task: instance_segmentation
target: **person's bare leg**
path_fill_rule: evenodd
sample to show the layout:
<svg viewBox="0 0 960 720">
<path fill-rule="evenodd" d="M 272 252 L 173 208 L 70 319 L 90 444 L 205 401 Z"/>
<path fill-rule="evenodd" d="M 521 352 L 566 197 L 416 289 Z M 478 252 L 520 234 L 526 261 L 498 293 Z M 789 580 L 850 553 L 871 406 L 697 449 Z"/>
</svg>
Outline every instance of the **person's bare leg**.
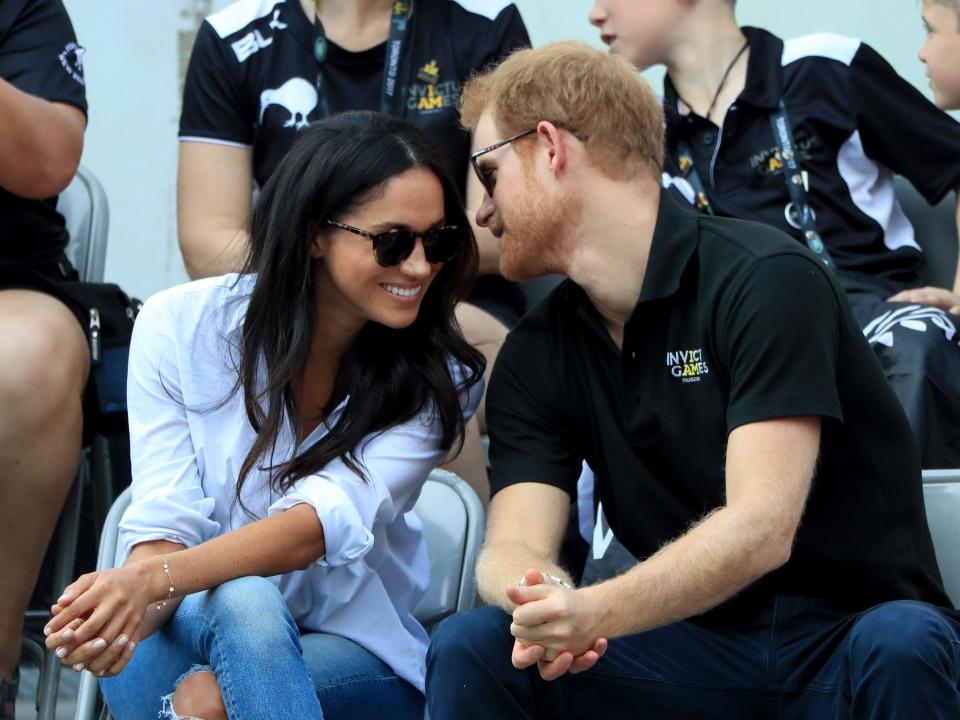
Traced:
<svg viewBox="0 0 960 720">
<path fill-rule="evenodd" d="M 462 450 L 455 456 L 449 457 L 442 467 L 456 474 L 466 480 L 476 492 L 485 507 L 489 499 L 489 482 L 480 434 L 486 433 L 485 412 L 485 392 L 475 415 L 467 425 Z M 496 357 L 508 332 L 506 327 L 493 316 L 478 307 L 462 302 L 456 307 L 456 316 L 465 337 L 470 344 L 482 352 L 486 360 L 485 380 L 488 384 Z"/>
<path fill-rule="evenodd" d="M 508 330 L 499 320 L 489 313 L 468 303 L 460 302 L 456 309 L 456 316 L 466 339 L 471 345 L 482 352 L 486 360 L 485 380 L 489 383 L 491 373 L 498 353 L 506 337 Z M 480 434 L 486 434 L 485 409 L 485 399 L 481 403 L 476 414 Z"/>
<path fill-rule="evenodd" d="M 186 719 L 193 718 L 200 720 L 227 720 L 227 713 L 216 677 L 212 672 L 203 671 L 193 673 L 183 680 L 176 688 L 172 704 L 175 717 Z"/>
<path fill-rule="evenodd" d="M 466 425 L 463 447 L 455 457 L 448 456 L 442 468 L 454 473 L 463 479 L 471 486 L 485 508 L 489 500 L 490 492 L 489 480 L 486 468 L 477 420 L 474 418 Z M 456 444 L 450 455 L 457 450 Z"/>
<path fill-rule="evenodd" d="M 0 677 L 11 679 L 19 656 L 23 620 L 47 545 L 79 464 L 82 432 L 82 396 L 89 370 L 89 350 L 83 331 L 76 319 L 64 305 L 48 295 L 26 290 L 0 290 L 0 576 L 3 580 L 3 590 L 0 594 Z"/>
</svg>

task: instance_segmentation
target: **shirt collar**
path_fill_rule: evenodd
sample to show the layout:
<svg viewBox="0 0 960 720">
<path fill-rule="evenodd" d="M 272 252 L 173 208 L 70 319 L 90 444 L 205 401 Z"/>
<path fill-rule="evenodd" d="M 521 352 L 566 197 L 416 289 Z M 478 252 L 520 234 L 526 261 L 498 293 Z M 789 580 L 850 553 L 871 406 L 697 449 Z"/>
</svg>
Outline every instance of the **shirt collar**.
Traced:
<svg viewBox="0 0 960 720">
<path fill-rule="evenodd" d="M 782 94 L 782 65 L 783 41 L 765 30 L 751 27 L 741 27 L 750 44 L 746 84 L 738 99 L 738 103 L 747 103 L 762 109 L 773 111 L 777 108 Z M 669 75 L 665 77 L 664 94 L 664 105 L 669 120 L 675 120 L 679 115 L 678 103 L 679 97 Z"/>
<path fill-rule="evenodd" d="M 640 294 L 632 312 L 627 320 L 628 325 L 641 311 L 640 307 L 645 303 L 673 295 L 679 288 L 683 273 L 697 245 L 699 214 L 681 207 L 666 190 L 661 189 L 657 217 L 649 255 Z M 589 322 L 605 340 L 613 343 L 605 329 L 603 320 L 585 292 L 576 284 L 569 281 L 572 289 L 574 301 L 579 307 L 577 312 Z"/>
<path fill-rule="evenodd" d="M 691 210 L 683 209 L 665 190 L 661 190 L 657 218 L 643 282 L 637 305 L 653 300 L 664 298 L 674 294 L 679 288 L 683 273 L 697 245 L 699 214 Z"/>
</svg>

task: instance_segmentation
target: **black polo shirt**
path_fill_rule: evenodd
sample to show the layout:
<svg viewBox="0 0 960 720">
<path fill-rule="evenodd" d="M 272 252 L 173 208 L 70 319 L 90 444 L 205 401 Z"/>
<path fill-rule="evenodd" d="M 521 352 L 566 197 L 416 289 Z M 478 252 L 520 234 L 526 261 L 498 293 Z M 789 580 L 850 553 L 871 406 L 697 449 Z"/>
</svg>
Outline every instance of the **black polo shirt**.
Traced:
<svg viewBox="0 0 960 720">
<path fill-rule="evenodd" d="M 750 43 L 746 86 L 726 114 L 722 129 L 696 114 L 681 115 L 678 94 L 668 76 L 665 82 L 664 103 L 667 125 L 666 181 L 675 182 L 692 195 L 679 165 L 679 140 L 686 140 L 695 166 L 718 215 L 761 221 L 801 239 L 801 230 L 785 211 L 790 200 L 770 116 L 783 97 L 796 140 L 797 156 L 808 176 L 810 204 L 816 215 L 816 225 L 842 276 L 854 272 L 885 280 L 889 289 L 916 283 L 924 260 L 911 227 L 893 193 L 893 173 L 905 176 L 932 204 L 960 185 L 960 124 L 932 104 L 900 76 L 871 47 L 855 39 L 824 33 L 783 41 L 763 30 L 742 28 Z"/>
<path fill-rule="evenodd" d="M 820 416 L 823 420 L 821 458 L 790 562 L 725 605 L 732 610 L 746 597 L 776 592 L 821 597 L 855 610 L 892 599 L 913 598 L 947 606 L 925 518 L 918 456 L 907 421 L 855 319 L 839 284 L 811 253 L 777 230 L 759 224 L 700 215 L 680 207 L 663 192 L 646 275 L 639 299 L 624 328 L 623 352 L 616 347 L 596 310 L 578 285 L 566 280 L 510 333 L 496 363 L 487 396 L 493 493 L 516 482 L 539 482 L 561 487 L 574 498 L 583 459 L 596 473 L 596 491 L 615 536 L 638 558 L 646 558 L 725 501 L 724 461 L 728 434 L 737 426 L 779 417 Z"/>
<path fill-rule="evenodd" d="M 82 59 L 84 50 L 78 44 L 69 18 L 60 0 L 3 0 L 0 4 L 0 76 L 19 90 L 45 100 L 72 105 L 87 113 Z M 63 217 L 56 210 L 57 197 L 39 200 L 21 198 L 0 187 L 0 269 L 20 268 L 49 261 L 58 257 L 66 246 L 68 238 Z"/>
</svg>

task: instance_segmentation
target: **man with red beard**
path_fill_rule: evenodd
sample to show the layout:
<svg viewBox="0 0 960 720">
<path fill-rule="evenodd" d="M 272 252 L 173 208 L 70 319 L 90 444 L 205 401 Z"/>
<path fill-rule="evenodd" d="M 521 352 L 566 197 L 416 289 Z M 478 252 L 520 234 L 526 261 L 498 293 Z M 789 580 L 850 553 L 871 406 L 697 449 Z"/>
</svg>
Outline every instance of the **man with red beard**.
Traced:
<svg viewBox="0 0 960 720">
<path fill-rule="evenodd" d="M 476 567 L 479 589 L 488 606 L 448 619 L 435 634 L 428 659 L 427 693 L 430 718 L 627 717 L 767 718 L 960 717 L 959 623 L 942 586 L 923 509 L 919 461 L 906 418 L 857 324 L 841 286 L 817 256 L 775 228 L 684 210 L 660 189 L 664 121 L 658 100 L 634 69 L 619 58 L 570 41 L 518 52 L 464 88 L 461 117 L 484 147 L 471 159 L 487 193 L 477 219 L 501 239 L 501 272 L 518 280 L 555 272 L 569 277 L 509 334 L 487 391 L 493 495 L 484 550 Z M 596 493 L 616 537 L 639 561 L 623 574 L 589 587 L 576 588 L 556 558 L 583 461 L 596 473 Z"/>
</svg>

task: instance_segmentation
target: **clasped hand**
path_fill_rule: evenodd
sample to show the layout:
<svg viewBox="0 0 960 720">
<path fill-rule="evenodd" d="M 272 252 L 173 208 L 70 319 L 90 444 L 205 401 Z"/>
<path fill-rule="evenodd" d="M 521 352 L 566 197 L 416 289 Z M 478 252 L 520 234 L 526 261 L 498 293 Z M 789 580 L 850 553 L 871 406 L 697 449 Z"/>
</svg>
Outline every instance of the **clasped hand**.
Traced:
<svg viewBox="0 0 960 720">
<path fill-rule="evenodd" d="M 132 563 L 124 567 L 85 574 L 67 587 L 51 610 L 53 617 L 44 628 L 46 647 L 55 650 L 62 663 L 78 671 L 85 669 L 101 677 L 111 677 L 119 673 L 129 661 L 140 638 L 139 633 L 141 622 L 151 600 L 141 563 Z"/>
<path fill-rule="evenodd" d="M 524 587 L 514 586 L 507 588 L 507 595 L 516 605 L 510 630 L 515 639 L 512 657 L 513 666 L 522 670 L 536 663 L 544 680 L 554 680 L 568 672 L 581 672 L 593 666 L 607 650 L 607 639 L 598 636 L 596 628 L 597 614 L 582 590 L 570 589 L 546 581 L 540 570 L 529 569 L 524 575 Z"/>
</svg>

